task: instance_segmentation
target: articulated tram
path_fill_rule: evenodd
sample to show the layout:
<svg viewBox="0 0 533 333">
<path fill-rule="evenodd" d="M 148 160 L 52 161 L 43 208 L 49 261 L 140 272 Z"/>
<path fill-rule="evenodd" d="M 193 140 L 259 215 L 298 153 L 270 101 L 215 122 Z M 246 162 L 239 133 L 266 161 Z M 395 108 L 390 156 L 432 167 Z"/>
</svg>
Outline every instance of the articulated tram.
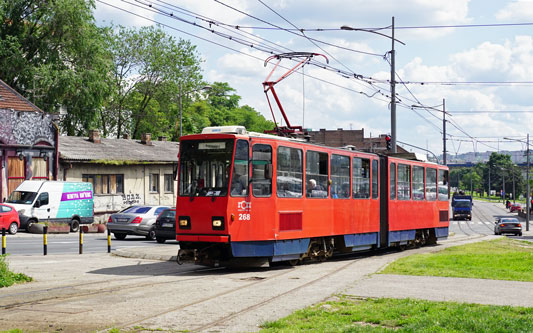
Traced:
<svg viewBox="0 0 533 333">
<path fill-rule="evenodd" d="M 302 140 L 246 131 L 243 126 L 208 127 L 199 134 L 184 136 L 180 141 L 178 190 L 176 224 L 176 238 L 180 244 L 177 262 L 192 261 L 198 264 L 221 265 L 239 259 L 273 262 L 285 261 L 293 264 L 306 260 L 325 260 L 333 254 L 398 246 L 434 244 L 437 240 L 448 236 L 449 218 L 449 197 L 448 168 L 434 163 L 317 145 Z"/>
</svg>

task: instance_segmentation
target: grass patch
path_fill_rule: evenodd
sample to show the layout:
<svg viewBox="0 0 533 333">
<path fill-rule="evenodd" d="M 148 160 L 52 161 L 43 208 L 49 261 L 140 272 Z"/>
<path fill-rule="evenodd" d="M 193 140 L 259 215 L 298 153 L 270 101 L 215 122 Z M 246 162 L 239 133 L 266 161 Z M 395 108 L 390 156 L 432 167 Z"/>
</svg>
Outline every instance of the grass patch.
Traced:
<svg viewBox="0 0 533 333">
<path fill-rule="evenodd" d="M 437 332 L 533 332 L 533 308 L 502 306 L 495 306 L 446 302 L 437 302 L 409 299 L 359 299 L 346 296 L 341 296 L 339 300 L 320 304 L 298 311 L 288 317 L 272 322 L 265 323 L 262 327 L 264 332 L 294 332 L 307 331 L 330 332 Z"/>
<path fill-rule="evenodd" d="M 24 274 L 11 272 L 5 259 L 7 255 L 0 255 L 0 288 L 10 286 L 16 283 L 19 283 L 32 281 L 32 278 Z"/>
<path fill-rule="evenodd" d="M 457 277 L 520 281 L 533 282 L 533 243 L 525 241 L 519 241 L 506 238 L 500 238 L 495 240 L 480 242 L 448 248 L 436 253 L 414 255 L 400 259 L 392 263 L 379 273 L 383 274 L 395 274 L 425 276 Z"/>
</svg>

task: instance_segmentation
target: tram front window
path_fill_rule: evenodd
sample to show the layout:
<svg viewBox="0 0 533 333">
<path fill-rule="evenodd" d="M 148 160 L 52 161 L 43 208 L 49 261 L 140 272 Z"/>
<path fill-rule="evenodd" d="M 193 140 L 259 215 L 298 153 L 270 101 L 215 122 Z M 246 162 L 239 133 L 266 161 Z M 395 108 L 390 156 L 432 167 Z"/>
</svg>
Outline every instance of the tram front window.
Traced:
<svg viewBox="0 0 533 333">
<path fill-rule="evenodd" d="M 179 196 L 226 196 L 228 192 L 234 141 L 230 140 L 192 140 L 180 142 L 180 162 L 179 185 Z"/>
</svg>

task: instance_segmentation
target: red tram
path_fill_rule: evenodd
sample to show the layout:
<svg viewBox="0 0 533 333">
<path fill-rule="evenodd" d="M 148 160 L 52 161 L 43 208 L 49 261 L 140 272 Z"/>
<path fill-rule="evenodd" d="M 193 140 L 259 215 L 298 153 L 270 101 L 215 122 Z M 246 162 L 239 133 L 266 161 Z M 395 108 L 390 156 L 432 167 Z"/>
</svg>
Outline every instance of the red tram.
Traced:
<svg viewBox="0 0 533 333">
<path fill-rule="evenodd" d="M 242 126 L 208 127 L 200 134 L 184 136 L 180 141 L 179 172 L 176 225 L 177 239 L 180 243 L 178 262 L 191 260 L 199 264 L 215 265 L 241 258 L 252 259 L 267 262 L 288 261 L 292 263 L 307 259 L 323 260 L 335 254 L 394 246 L 434 244 L 438 239 L 448 237 L 449 217 L 449 201 L 448 168 L 438 164 L 312 144 L 305 141 L 246 131 Z"/>
</svg>

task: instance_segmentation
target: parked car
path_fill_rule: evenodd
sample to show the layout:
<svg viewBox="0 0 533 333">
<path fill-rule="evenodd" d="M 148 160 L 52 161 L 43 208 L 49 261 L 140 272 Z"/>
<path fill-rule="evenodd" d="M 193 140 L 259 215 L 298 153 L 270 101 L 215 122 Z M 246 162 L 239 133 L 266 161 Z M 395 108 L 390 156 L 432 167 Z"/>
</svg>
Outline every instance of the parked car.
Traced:
<svg viewBox="0 0 533 333">
<path fill-rule="evenodd" d="M 176 240 L 176 226 L 175 222 L 176 214 L 176 209 L 167 209 L 162 211 L 156 220 L 155 225 L 154 223 L 156 241 L 159 243 L 164 243 L 167 239 L 172 240 Z"/>
<path fill-rule="evenodd" d="M 506 233 L 512 233 L 519 236 L 522 236 L 522 228 L 521 224 L 517 218 L 510 218 L 504 217 L 502 218 L 498 218 L 498 219 L 495 223 L 494 231 L 495 235 L 500 235 Z"/>
<path fill-rule="evenodd" d="M 512 203 L 509 208 L 509 209 L 511 213 L 520 211 L 521 209 L 521 205 L 518 203 Z"/>
<path fill-rule="evenodd" d="M 127 235 L 137 235 L 144 236 L 148 239 L 151 240 L 155 239 L 155 231 L 153 226 L 159 214 L 164 210 L 170 207 L 163 206 L 135 205 L 124 209 L 117 213 L 110 215 L 107 225 L 108 230 L 113 233 L 115 238 L 119 240 L 125 239 Z"/>
<path fill-rule="evenodd" d="M 11 234 L 16 234 L 19 228 L 20 224 L 19 217 L 18 213 L 13 206 L 6 204 L 0 203 L 0 230 L 4 228 Z"/>
</svg>

